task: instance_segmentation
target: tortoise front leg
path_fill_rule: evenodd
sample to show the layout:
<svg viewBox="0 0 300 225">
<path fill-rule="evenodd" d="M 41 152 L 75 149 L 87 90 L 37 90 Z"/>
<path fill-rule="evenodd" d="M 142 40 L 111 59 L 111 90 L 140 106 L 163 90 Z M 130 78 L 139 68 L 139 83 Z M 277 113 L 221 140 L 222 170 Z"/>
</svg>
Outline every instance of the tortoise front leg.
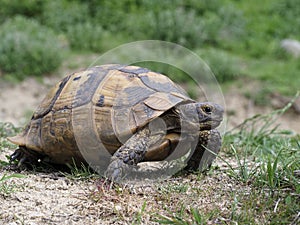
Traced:
<svg viewBox="0 0 300 225">
<path fill-rule="evenodd" d="M 150 146 L 158 142 L 162 139 L 165 134 L 163 131 L 152 131 L 147 127 L 145 127 L 132 136 L 128 141 L 115 152 L 111 159 L 111 161 L 105 173 L 105 176 L 112 181 L 118 182 L 127 177 L 131 177 L 129 173 L 135 173 L 136 165 L 143 160 L 146 153 Z"/>
<path fill-rule="evenodd" d="M 203 171 L 206 169 L 210 168 L 210 167 L 212 163 L 215 159 L 221 147 L 221 138 L 220 133 L 216 130 L 204 130 L 199 132 L 199 139 L 197 145 L 192 149 L 195 149 L 193 153 L 193 154 L 189 160 L 185 169 L 191 171 L 189 170 L 195 171 L 200 170 L 198 171 Z"/>
</svg>

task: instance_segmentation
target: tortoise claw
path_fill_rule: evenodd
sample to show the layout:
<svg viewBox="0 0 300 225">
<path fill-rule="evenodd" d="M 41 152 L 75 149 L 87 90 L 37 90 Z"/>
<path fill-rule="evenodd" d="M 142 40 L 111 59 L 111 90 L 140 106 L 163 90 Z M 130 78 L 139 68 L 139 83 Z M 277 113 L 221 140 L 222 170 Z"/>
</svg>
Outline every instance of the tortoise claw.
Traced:
<svg viewBox="0 0 300 225">
<path fill-rule="evenodd" d="M 14 153 L 9 156 L 9 164 L 8 168 L 11 170 L 19 171 L 24 169 L 27 167 L 24 167 L 25 163 L 23 163 L 27 161 L 27 158 L 24 152 L 21 148 L 19 148 L 15 150 Z"/>
<path fill-rule="evenodd" d="M 10 155 L 9 160 L 10 158 L 9 163 L 13 163 L 11 162 L 22 159 L 23 155 L 24 157 L 24 152 L 19 148 L 15 150 L 14 153 Z"/>
<path fill-rule="evenodd" d="M 128 169 L 128 165 L 123 162 L 124 161 L 117 158 L 114 159 L 113 158 L 107 169 L 105 173 L 105 177 L 109 179 L 110 181 L 115 182 L 119 182 L 124 178 L 123 171 L 126 170 L 127 167 Z"/>
<path fill-rule="evenodd" d="M 19 147 L 19 148 L 15 150 L 15 152 L 11 155 L 10 156 L 9 163 L 12 164 L 12 163 L 17 161 L 17 167 L 19 167 L 26 164 L 35 164 L 40 161 L 38 160 L 44 157 L 41 155 L 34 151 L 27 149 L 28 148 Z"/>
<path fill-rule="evenodd" d="M 111 163 L 109 165 L 104 175 L 106 178 L 112 182 L 118 183 L 132 180 L 136 179 L 138 174 L 138 167 L 135 165 L 129 165 L 125 163 L 124 162 L 124 161 L 116 157 L 112 157 Z"/>
</svg>

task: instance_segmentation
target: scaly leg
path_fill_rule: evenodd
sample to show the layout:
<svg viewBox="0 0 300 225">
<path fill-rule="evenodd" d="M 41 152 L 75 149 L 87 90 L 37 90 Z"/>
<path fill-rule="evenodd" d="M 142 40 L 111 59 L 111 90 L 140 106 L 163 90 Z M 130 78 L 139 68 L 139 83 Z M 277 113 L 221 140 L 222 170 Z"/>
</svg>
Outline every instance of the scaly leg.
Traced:
<svg viewBox="0 0 300 225">
<path fill-rule="evenodd" d="M 146 153 L 150 146 L 162 140 L 165 134 L 163 131 L 152 131 L 147 127 L 145 127 L 132 136 L 128 141 L 115 152 L 111 159 L 111 161 L 105 173 L 105 176 L 112 181 L 118 182 L 127 177 L 132 177 L 132 173 L 136 172 L 136 165 L 143 160 Z"/>
<path fill-rule="evenodd" d="M 197 170 L 202 171 L 209 168 L 216 157 L 220 149 L 221 145 L 221 137 L 218 131 L 216 130 L 203 130 L 205 131 L 200 131 L 199 135 L 199 139 L 197 144 L 194 149 L 195 149 L 193 154 L 188 162 L 187 167 L 184 169 L 188 170 L 197 171 Z"/>
</svg>

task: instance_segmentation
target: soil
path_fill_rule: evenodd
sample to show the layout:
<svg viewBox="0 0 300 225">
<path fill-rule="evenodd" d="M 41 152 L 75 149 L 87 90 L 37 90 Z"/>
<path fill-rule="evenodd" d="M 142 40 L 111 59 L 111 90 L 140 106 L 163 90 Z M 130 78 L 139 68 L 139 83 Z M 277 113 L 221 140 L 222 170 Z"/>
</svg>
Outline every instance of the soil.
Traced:
<svg viewBox="0 0 300 225">
<path fill-rule="evenodd" d="M 233 190 L 239 190 L 245 193 L 249 193 L 247 187 L 236 184 L 222 173 L 224 165 L 217 161 L 220 169 L 214 172 L 213 176 L 206 176 L 199 180 L 195 174 L 188 177 L 174 178 L 167 182 L 118 189 L 108 189 L 97 179 L 79 179 L 69 178 L 58 172 L 47 172 L 21 171 L 25 178 L 13 178 L 0 185 L 1 190 L 0 195 L 0 224 L 131 224 L 132 222 L 144 224 L 157 224 L 153 219 L 157 213 L 166 217 L 172 215 L 172 210 L 180 211 L 180 204 L 198 208 L 202 213 L 217 208 L 221 211 L 218 218 L 210 223 L 216 223 L 227 220 L 234 196 L 232 194 Z M 57 82 L 61 77 L 46 77 L 42 82 L 32 78 L 28 78 L 18 85 L 0 83 L 0 121 L 11 122 L 17 126 L 23 126 L 30 118 L 32 113 L 46 93 L 50 86 Z M 272 111 L 272 107 L 259 107 L 254 105 L 253 101 L 245 97 L 240 89 L 232 88 L 224 95 L 226 104 L 227 117 L 225 122 L 228 130 L 235 127 L 246 119 L 258 113 L 267 113 Z M 299 115 L 290 111 L 278 119 L 281 128 L 292 130 L 300 134 L 300 124 Z M 194 182 L 193 190 L 184 190 L 185 194 L 175 192 L 166 194 L 162 191 L 171 187 L 182 187 L 182 184 Z M 6 155 L 12 154 L 12 149 L 4 149 L 0 154 L 3 161 Z M 13 174 L 15 171 L 0 169 L 0 179 L 5 174 Z"/>
<path fill-rule="evenodd" d="M 150 183 L 136 184 L 133 186 L 115 187 L 111 189 L 105 184 L 103 180 L 95 179 L 88 179 L 78 180 L 66 177 L 56 172 L 46 173 L 21 171 L 25 178 L 19 178 L 9 179 L 5 185 L 9 185 L 14 189 L 9 193 L 0 194 L 0 199 L 2 203 L 0 206 L 0 224 L 86 224 L 90 225 L 111 224 L 158 224 L 157 220 L 164 218 L 169 218 L 182 210 L 182 206 L 187 207 L 183 210 L 189 214 L 193 208 L 198 209 L 203 214 L 213 212 L 219 209 L 218 214 L 213 216 L 208 224 L 214 224 L 230 220 L 230 214 L 234 195 L 248 195 L 250 191 L 250 187 L 237 184 L 220 170 L 209 176 L 189 175 L 176 178 L 171 178 L 165 181 L 158 181 Z"/>
</svg>

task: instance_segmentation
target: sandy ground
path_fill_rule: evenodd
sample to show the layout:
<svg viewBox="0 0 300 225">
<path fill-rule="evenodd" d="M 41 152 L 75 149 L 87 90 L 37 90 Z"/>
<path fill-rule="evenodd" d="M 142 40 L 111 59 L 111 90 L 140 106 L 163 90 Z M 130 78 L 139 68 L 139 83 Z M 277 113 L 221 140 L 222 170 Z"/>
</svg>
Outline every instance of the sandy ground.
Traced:
<svg viewBox="0 0 300 225">
<path fill-rule="evenodd" d="M 26 178 L 20 178 L 10 179 L 6 184 L 14 188 L 13 192 L 6 194 L 0 194 L 0 199 L 2 203 L 0 206 L 0 224 L 97 224 L 158 224 L 155 220 L 160 219 L 159 215 L 168 217 L 173 216 L 175 212 L 180 212 L 183 204 L 188 212 L 192 208 L 196 208 L 202 213 L 212 212 L 217 209 L 219 210 L 218 214 L 213 216 L 209 224 L 214 224 L 218 222 L 229 220 L 233 198 L 235 194 L 249 193 L 249 187 L 239 185 L 231 180 L 219 171 L 212 176 L 207 176 L 200 179 L 195 175 L 190 175 L 186 177 L 173 178 L 167 181 L 117 188 L 109 190 L 98 181 L 92 179 L 86 180 L 73 180 L 56 173 L 43 173 L 21 172 Z"/>
</svg>

